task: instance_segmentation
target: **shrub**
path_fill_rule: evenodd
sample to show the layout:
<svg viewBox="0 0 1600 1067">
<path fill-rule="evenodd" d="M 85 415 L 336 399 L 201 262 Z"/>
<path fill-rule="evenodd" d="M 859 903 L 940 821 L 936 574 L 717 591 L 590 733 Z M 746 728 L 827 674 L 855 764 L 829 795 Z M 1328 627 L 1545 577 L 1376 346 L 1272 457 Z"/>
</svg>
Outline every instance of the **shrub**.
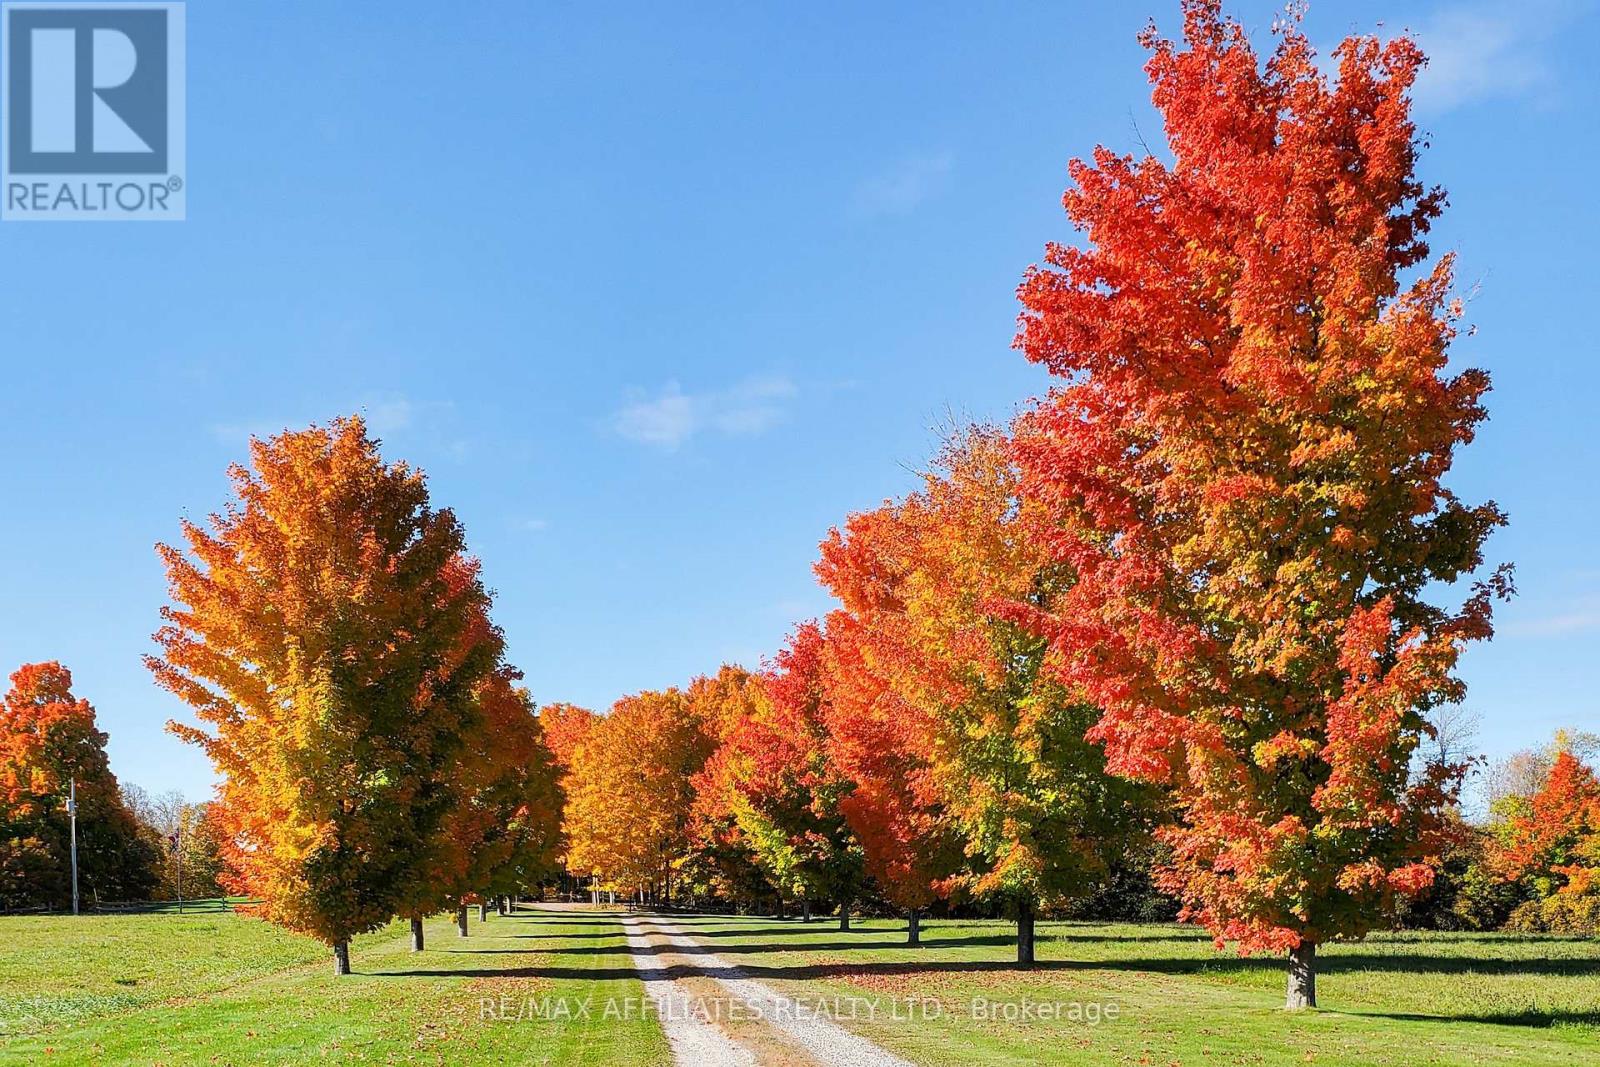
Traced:
<svg viewBox="0 0 1600 1067">
<path fill-rule="evenodd" d="M 1515 908 L 1505 925 L 1506 929 L 1521 932 L 1544 932 L 1600 936 L 1600 896 L 1586 895 L 1559 894 L 1540 900 L 1529 900 Z"/>
</svg>

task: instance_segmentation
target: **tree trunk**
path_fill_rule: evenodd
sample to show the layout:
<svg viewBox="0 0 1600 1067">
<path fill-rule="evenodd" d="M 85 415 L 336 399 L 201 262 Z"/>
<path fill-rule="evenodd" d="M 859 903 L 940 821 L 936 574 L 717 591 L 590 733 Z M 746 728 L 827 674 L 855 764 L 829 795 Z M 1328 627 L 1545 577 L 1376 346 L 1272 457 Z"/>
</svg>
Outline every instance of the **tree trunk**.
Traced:
<svg viewBox="0 0 1600 1067">
<path fill-rule="evenodd" d="M 479 910 L 479 922 L 486 922 L 488 918 L 488 901 L 486 897 L 480 899 Z"/>
<path fill-rule="evenodd" d="M 1316 974 L 1315 962 L 1316 946 L 1314 942 L 1305 941 L 1298 947 L 1290 950 L 1288 956 L 1288 972 L 1286 1010 L 1299 1010 L 1317 1007 L 1315 984 Z"/>
<path fill-rule="evenodd" d="M 468 911 L 465 904 L 458 907 L 456 918 L 459 936 L 465 937 L 469 936 L 468 915 Z"/>
<path fill-rule="evenodd" d="M 781 920 L 786 918 L 786 908 L 784 898 L 780 894 L 776 900 L 776 904 L 775 917 Z"/>
<path fill-rule="evenodd" d="M 845 932 L 851 930 L 850 921 L 850 901 L 844 901 L 840 903 L 839 916 L 839 930 Z"/>
<path fill-rule="evenodd" d="M 349 946 L 347 941 L 341 941 L 333 944 L 334 964 L 334 972 L 336 976 L 342 976 L 350 974 Z"/>
<path fill-rule="evenodd" d="M 802 914 L 802 921 L 809 924 L 812 920 L 811 904 L 808 898 L 802 898 L 801 902 Z"/>
<path fill-rule="evenodd" d="M 423 923 L 420 918 L 414 917 L 410 918 L 411 948 L 412 952 L 420 952 L 424 950 L 424 938 Z"/>
<path fill-rule="evenodd" d="M 1027 896 L 1019 900 L 1017 914 L 1017 963 L 1020 968 L 1031 968 L 1035 962 L 1034 909 L 1032 896 Z"/>
<path fill-rule="evenodd" d="M 908 912 L 908 932 L 907 945 L 920 945 L 920 910 L 913 909 Z"/>
</svg>

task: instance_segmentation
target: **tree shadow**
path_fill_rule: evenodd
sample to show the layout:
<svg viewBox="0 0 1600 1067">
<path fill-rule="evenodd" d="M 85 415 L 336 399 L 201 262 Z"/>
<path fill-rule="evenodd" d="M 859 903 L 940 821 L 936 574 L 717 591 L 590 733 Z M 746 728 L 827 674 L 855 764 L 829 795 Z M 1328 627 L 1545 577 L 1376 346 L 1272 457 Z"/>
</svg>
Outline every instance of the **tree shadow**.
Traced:
<svg viewBox="0 0 1600 1067">
<path fill-rule="evenodd" d="M 1347 1011 L 1340 1014 L 1363 1017 L 1436 1024 L 1440 1022 L 1462 1022 L 1534 1028 L 1548 1028 L 1566 1026 L 1600 1028 L 1600 1010 L 1549 1010 L 1530 1009 L 1518 1012 L 1498 1012 L 1478 1013 L 1466 1012 L 1444 1015 L 1431 1015 L 1416 1013 L 1403 1013 Z"/>
<path fill-rule="evenodd" d="M 899 950 L 926 951 L 945 948 L 1010 946 L 1016 939 L 1010 935 L 986 935 L 925 941 L 920 945 L 910 945 L 903 937 L 893 940 L 847 940 L 820 942 L 807 942 L 802 945 L 787 943 L 774 944 L 764 943 L 724 944 L 713 945 L 653 944 L 638 947 L 632 951 L 654 954 L 711 955 L 722 953 L 745 955 L 798 952 L 892 951 Z M 602 947 L 551 948 L 551 954 L 584 955 L 607 951 Z"/>
<path fill-rule="evenodd" d="M 913 961 L 897 962 L 882 961 L 857 963 L 844 962 L 791 965 L 742 964 L 738 966 L 682 963 L 647 967 L 642 971 L 632 966 L 614 967 L 531 966 L 510 968 L 412 969 L 362 973 L 375 978 L 427 977 L 561 979 L 592 981 L 635 979 L 645 976 L 651 979 L 677 980 L 686 978 L 811 980 L 863 976 L 909 975 L 931 972 L 958 972 L 969 973 L 1015 971 L 1020 975 L 1073 968 L 1077 965 L 1054 962 L 1039 964 L 1031 971 L 1019 971 L 1012 963 L 990 962 Z"/>
<path fill-rule="evenodd" d="M 1429 954 L 1365 955 L 1319 954 L 1316 965 L 1318 974 L 1331 974 L 1380 971 L 1407 974 L 1453 974 L 1468 973 L 1497 975 L 1584 976 L 1600 974 L 1600 959 L 1569 958 L 1499 959 L 1481 956 L 1465 957 Z M 1164 974 L 1194 974 L 1231 971 L 1283 971 L 1286 965 L 1282 957 L 1272 956 L 1174 959 L 1115 959 L 1083 962 L 1077 965 L 1087 969 L 1154 972 Z"/>
</svg>

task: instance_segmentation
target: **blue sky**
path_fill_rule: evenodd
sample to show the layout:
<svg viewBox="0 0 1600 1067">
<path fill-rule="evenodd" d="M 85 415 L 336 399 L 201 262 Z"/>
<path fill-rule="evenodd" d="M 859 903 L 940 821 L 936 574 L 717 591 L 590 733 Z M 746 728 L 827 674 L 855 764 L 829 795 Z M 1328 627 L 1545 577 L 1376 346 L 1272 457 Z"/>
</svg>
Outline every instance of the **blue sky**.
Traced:
<svg viewBox="0 0 1600 1067">
<path fill-rule="evenodd" d="M 458 510 L 498 598 L 497 616 L 537 698 L 605 706 L 617 696 L 772 652 L 793 622 L 828 606 L 809 572 L 818 539 L 847 513 L 906 490 L 945 413 L 1002 418 L 1047 380 L 1011 350 L 1015 284 L 1047 240 L 1072 236 L 1058 205 L 1070 156 L 1158 138 L 1134 37 L 1149 15 L 1175 28 L 1177 0 L 1125 4 L 749 5 L 414 4 L 196 2 L 189 4 L 188 222 L 177 224 L 0 224 L 1 663 L 62 659 L 99 711 L 116 771 L 128 782 L 204 796 L 212 775 L 204 758 L 161 731 L 182 709 L 142 669 L 165 586 L 151 545 L 225 500 L 224 466 L 243 457 L 247 436 L 361 409 L 391 455 L 427 469 L 436 500 Z M 1598 78 L 1591 50 L 1600 22 L 1594 3 L 1447 3 L 1314 3 L 1307 27 L 1328 46 L 1350 29 L 1414 27 L 1435 61 L 1419 91 L 1419 118 L 1432 137 L 1422 173 L 1453 194 L 1434 248 L 1457 250 L 1475 334 L 1455 354 L 1493 371 L 1492 418 L 1453 481 L 1467 499 L 1496 498 L 1513 517 L 1490 556 L 1517 561 L 1521 591 L 1492 646 L 1472 651 L 1465 668 L 1490 754 L 1538 742 L 1561 724 L 1600 726 L 1594 671 L 1600 622 L 1594 417 L 1600 398 L 1594 327 Z M 1263 36 L 1279 4 L 1248 2 L 1232 8 Z"/>
</svg>

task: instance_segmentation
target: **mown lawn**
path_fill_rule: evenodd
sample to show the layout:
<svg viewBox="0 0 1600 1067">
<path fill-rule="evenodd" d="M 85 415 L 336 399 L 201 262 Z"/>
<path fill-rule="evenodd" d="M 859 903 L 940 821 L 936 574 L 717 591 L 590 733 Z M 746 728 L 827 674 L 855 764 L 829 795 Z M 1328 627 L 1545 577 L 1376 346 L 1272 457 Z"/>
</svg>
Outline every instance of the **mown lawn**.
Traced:
<svg viewBox="0 0 1600 1067">
<path fill-rule="evenodd" d="M 1182 926 L 1041 923 L 1038 970 L 1020 973 L 1012 966 L 1011 927 L 1001 922 L 928 921 L 922 949 L 905 948 L 901 923 L 866 919 L 844 934 L 833 923 L 690 915 L 671 919 L 717 957 L 917 1063 L 1383 1064 L 1428 1063 L 1572 1064 L 1600 1062 L 1600 940 L 1500 935 L 1396 934 L 1323 950 L 1319 1011 L 1289 1016 L 1280 1011 L 1284 970 L 1280 959 L 1242 960 L 1213 950 L 1205 936 Z M 658 1025 L 651 1019 L 605 1017 L 604 1003 L 636 1003 L 641 993 L 616 915 L 580 910 L 493 917 L 462 941 L 445 918 L 427 924 L 428 952 L 412 955 L 399 925 L 363 937 L 352 947 L 356 975 L 335 981 L 323 946 L 230 913 L 0 918 L 0 1062 L 203 1064 L 346 1062 L 480 1064 L 664 1064 L 670 1059 Z M 539 1017 L 550 1004 L 591 1005 L 592 1012 Z M 719 973 L 710 959 L 683 974 Z M 1034 1008 L 1025 1018 L 1003 1018 L 1024 1004 Z"/>
<path fill-rule="evenodd" d="M 428 952 L 412 955 L 402 924 L 363 936 L 352 945 L 353 976 L 335 980 L 326 947 L 227 911 L 202 913 L 0 918 L 0 1062 L 199 1064 L 346 1062 L 477 1064 L 664 1064 L 671 1058 L 655 1020 L 604 1018 L 598 1007 L 610 998 L 638 998 L 641 994 L 614 915 L 586 914 L 492 916 L 485 925 L 472 920 L 470 937 L 462 940 L 445 917 L 426 925 Z M 560 945 L 598 949 L 574 959 L 552 958 L 547 951 Z M 574 1010 L 545 1012 L 546 1003 L 565 1003 Z M 596 1007 L 587 1019 L 574 1007 L 585 1002 Z"/>
<path fill-rule="evenodd" d="M 1023 973 L 1013 967 L 1012 927 L 1001 922 L 925 921 L 922 949 L 905 948 L 903 923 L 865 920 L 844 934 L 832 922 L 686 916 L 682 926 L 722 960 L 798 998 L 826 995 L 818 1010 L 843 1012 L 837 1021 L 918 1063 L 1088 1063 L 1575 1064 L 1600 1064 L 1600 940 L 1525 935 L 1409 933 L 1377 935 L 1362 943 L 1323 948 L 1318 1011 L 1289 1015 L 1281 1011 L 1285 969 L 1281 959 L 1245 959 L 1215 951 L 1206 935 L 1178 925 L 1040 923 L 1037 970 Z M 1057 1004 L 1061 1018 L 993 1018 L 1028 1003 Z"/>
</svg>

